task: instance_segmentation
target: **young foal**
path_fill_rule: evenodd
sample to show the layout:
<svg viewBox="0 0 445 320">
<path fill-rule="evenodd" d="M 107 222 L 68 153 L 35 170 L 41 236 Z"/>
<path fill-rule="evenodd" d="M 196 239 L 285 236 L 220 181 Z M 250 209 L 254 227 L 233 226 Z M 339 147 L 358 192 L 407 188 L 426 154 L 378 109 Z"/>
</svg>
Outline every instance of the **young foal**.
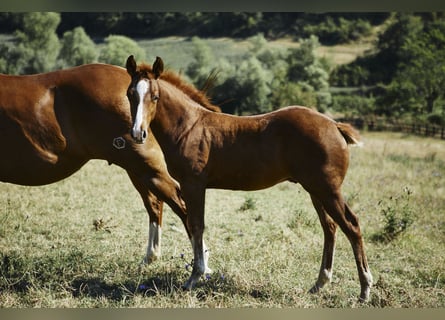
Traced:
<svg viewBox="0 0 445 320">
<path fill-rule="evenodd" d="M 58 181 L 69 176 L 81 168 L 89 159 L 103 159 L 120 166 L 126 170 L 133 184 L 140 194 L 150 217 L 149 240 L 145 261 L 150 262 L 160 255 L 160 236 L 162 220 L 162 201 L 166 201 L 185 224 L 185 207 L 180 195 L 179 185 L 169 175 L 161 149 L 152 134 L 148 135 L 146 145 L 136 144 L 130 136 L 131 122 L 132 117 L 126 93 L 130 79 L 124 68 L 101 64 L 92 64 L 43 74 L 20 76 L 0 75 L 0 143 L 2 150 L 0 161 L 0 181 L 24 185 L 42 185 Z"/>
<path fill-rule="evenodd" d="M 170 72 L 164 73 L 162 60 L 158 57 L 152 68 L 145 65 L 138 66 L 131 55 L 127 61 L 127 70 L 132 79 L 128 91 L 128 95 L 135 119 L 131 135 L 136 141 L 142 143 L 144 134 L 150 126 L 164 153 L 169 171 L 180 183 L 187 210 L 187 224 L 191 233 L 194 252 L 194 262 L 192 275 L 183 287 L 191 289 L 207 269 L 206 252 L 203 244 L 205 188 L 218 188 L 238 190 L 255 190 L 265 188 L 286 180 L 301 184 L 310 195 L 323 229 L 325 240 L 319 276 L 310 292 L 316 292 L 331 280 L 332 273 L 335 237 L 338 225 L 351 243 L 355 258 L 361 287 L 360 300 L 368 300 L 372 279 L 364 251 L 362 237 L 357 217 L 343 199 L 340 188 L 347 170 L 349 158 L 348 144 L 359 144 L 359 137 L 350 125 L 338 123 L 319 113 L 303 107 L 289 107 L 263 115 L 242 117 L 208 111 L 207 100 L 196 99 L 198 93 L 179 81 L 177 76 Z M 151 92 L 151 98 L 146 96 Z"/>
</svg>

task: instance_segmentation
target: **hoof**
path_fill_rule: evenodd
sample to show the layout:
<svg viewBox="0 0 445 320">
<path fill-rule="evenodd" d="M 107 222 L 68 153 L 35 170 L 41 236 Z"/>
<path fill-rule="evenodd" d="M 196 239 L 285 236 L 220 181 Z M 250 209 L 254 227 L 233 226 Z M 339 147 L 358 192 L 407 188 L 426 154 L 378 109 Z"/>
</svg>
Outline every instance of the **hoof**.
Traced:
<svg viewBox="0 0 445 320">
<path fill-rule="evenodd" d="M 185 291 L 191 291 L 193 287 L 192 283 L 191 285 L 191 281 L 190 279 L 188 280 L 182 285 L 182 289 Z"/>
<path fill-rule="evenodd" d="M 158 259 L 158 256 L 156 255 L 152 255 L 148 256 L 149 255 L 145 256 L 142 262 L 142 264 L 150 264 L 154 262 Z"/>
<path fill-rule="evenodd" d="M 312 294 L 315 294 L 319 292 L 321 288 L 321 287 L 316 284 L 308 291 L 308 292 Z"/>
<path fill-rule="evenodd" d="M 370 292 L 370 288 L 368 288 L 362 292 L 361 293 L 359 298 L 359 302 L 361 303 L 365 303 L 369 301 Z"/>
</svg>

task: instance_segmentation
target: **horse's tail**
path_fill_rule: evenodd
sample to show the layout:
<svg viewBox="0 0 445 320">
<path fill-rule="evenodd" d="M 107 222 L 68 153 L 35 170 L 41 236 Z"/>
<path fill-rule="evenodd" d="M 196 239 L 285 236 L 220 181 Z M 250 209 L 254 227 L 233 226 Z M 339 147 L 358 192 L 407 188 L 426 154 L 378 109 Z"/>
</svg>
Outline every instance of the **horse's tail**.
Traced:
<svg viewBox="0 0 445 320">
<path fill-rule="evenodd" d="M 363 142 L 360 141 L 360 136 L 358 132 L 352 125 L 345 123 L 336 123 L 336 125 L 338 129 L 344 138 L 347 143 L 348 144 L 355 145 L 361 147 L 363 146 Z"/>
</svg>

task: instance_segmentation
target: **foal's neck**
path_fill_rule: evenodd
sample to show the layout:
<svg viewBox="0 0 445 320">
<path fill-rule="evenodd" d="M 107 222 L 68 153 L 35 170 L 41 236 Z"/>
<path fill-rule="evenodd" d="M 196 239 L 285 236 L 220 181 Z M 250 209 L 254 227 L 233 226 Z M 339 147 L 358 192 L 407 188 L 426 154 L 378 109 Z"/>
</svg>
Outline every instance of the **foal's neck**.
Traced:
<svg viewBox="0 0 445 320">
<path fill-rule="evenodd" d="M 171 140 L 171 142 L 176 142 L 180 137 L 193 128 L 196 122 L 200 120 L 202 114 L 209 111 L 205 109 L 176 87 L 167 82 L 163 81 L 161 85 L 161 98 L 158 103 L 156 114 L 152 124 L 155 135 L 163 136 L 164 140 Z M 157 137 L 158 141 L 162 137 Z"/>
</svg>

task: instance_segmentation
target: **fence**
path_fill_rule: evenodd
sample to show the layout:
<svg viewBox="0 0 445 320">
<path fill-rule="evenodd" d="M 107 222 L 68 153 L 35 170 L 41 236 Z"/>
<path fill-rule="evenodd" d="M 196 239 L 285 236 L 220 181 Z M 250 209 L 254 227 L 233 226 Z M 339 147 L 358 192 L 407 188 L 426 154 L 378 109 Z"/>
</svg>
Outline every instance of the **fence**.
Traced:
<svg viewBox="0 0 445 320">
<path fill-rule="evenodd" d="M 346 122 L 350 123 L 360 130 L 364 129 L 370 131 L 382 131 L 403 132 L 416 135 L 431 137 L 436 138 L 445 139 L 445 127 L 443 126 L 429 124 L 419 123 L 405 123 L 397 121 L 389 121 L 381 119 L 373 119 L 351 118 L 343 118 L 338 121 Z"/>
</svg>

